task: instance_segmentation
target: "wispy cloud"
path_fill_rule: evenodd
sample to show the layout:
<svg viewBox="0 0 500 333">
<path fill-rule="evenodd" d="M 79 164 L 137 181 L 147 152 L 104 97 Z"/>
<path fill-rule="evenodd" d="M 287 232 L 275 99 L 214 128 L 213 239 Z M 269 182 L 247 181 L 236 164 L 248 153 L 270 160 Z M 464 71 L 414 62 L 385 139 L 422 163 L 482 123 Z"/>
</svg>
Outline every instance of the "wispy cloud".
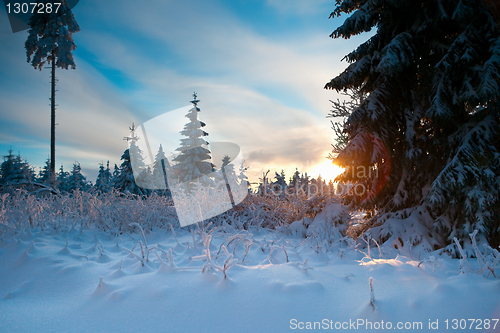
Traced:
<svg viewBox="0 0 500 333">
<path fill-rule="evenodd" d="M 323 85 L 344 67 L 339 61 L 349 50 L 347 45 L 341 49 L 327 37 L 329 31 L 308 31 L 292 37 L 283 30 L 281 38 L 267 36 L 255 31 L 250 23 L 237 17 L 220 2 L 190 1 L 154 1 L 138 6 L 136 1 L 124 0 L 115 9 L 101 1 L 82 1 L 74 10 L 82 31 L 75 34 L 77 71 L 58 71 L 59 80 L 57 100 L 59 107 L 57 117 L 58 159 L 79 160 L 87 170 L 107 157 L 116 163 L 126 146 L 123 139 L 131 122 L 143 122 L 165 112 L 187 105 L 193 91 L 197 91 L 201 100 L 201 118 L 207 123 L 208 141 L 230 141 L 240 145 L 248 163 L 265 168 L 270 165 L 287 167 L 321 162 L 329 149 L 332 135 L 326 115 L 330 107 L 329 99 L 337 98 L 332 92 L 323 90 Z M 48 97 L 50 93 L 47 70 L 37 73 L 25 62 L 23 45 L 17 36 L 13 52 L 0 52 L 3 64 L 0 71 L 9 71 L 8 67 L 22 70 L 15 81 L 20 86 L 20 79 L 27 83 L 24 89 L 17 87 L 1 93 L 2 123 L 26 125 L 17 133 L 6 131 L 0 140 L 21 139 L 29 134 L 37 140 L 48 142 Z M 269 10 L 295 11 L 297 15 L 323 10 L 324 1 L 311 6 L 309 1 L 289 1 L 268 0 Z M 33 109 L 46 111 L 34 114 Z"/>
<path fill-rule="evenodd" d="M 332 1 L 326 0 L 307 1 L 299 0 L 267 0 L 266 3 L 269 6 L 274 8 L 274 9 L 286 14 L 293 13 L 297 15 L 304 15 L 321 12 L 327 12 L 332 6 Z"/>
</svg>

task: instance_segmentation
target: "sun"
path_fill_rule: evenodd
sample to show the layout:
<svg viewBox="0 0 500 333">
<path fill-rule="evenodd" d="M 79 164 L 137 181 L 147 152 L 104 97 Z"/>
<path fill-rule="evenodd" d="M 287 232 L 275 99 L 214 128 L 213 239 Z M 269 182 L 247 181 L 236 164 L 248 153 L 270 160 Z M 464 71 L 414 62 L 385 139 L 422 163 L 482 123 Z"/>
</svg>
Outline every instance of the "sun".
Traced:
<svg viewBox="0 0 500 333">
<path fill-rule="evenodd" d="M 334 164 L 329 160 L 325 160 L 324 162 L 317 164 L 312 167 L 311 166 L 311 171 L 310 175 L 315 178 L 316 178 L 320 175 L 327 183 L 331 180 L 332 181 L 340 174 L 344 172 L 345 169 L 338 166 L 338 165 Z"/>
</svg>

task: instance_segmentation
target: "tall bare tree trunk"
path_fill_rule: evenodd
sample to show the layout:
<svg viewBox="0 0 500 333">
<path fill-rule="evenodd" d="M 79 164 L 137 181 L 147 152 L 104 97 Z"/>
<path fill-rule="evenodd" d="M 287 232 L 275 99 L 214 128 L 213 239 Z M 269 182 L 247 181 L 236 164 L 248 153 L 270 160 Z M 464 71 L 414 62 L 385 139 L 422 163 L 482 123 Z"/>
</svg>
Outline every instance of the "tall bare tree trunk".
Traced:
<svg viewBox="0 0 500 333">
<path fill-rule="evenodd" d="M 55 50 L 52 53 L 52 63 L 51 86 L 51 161 L 50 165 L 51 181 L 55 181 L 55 93 L 56 81 L 55 72 L 56 68 L 55 57 Z"/>
</svg>

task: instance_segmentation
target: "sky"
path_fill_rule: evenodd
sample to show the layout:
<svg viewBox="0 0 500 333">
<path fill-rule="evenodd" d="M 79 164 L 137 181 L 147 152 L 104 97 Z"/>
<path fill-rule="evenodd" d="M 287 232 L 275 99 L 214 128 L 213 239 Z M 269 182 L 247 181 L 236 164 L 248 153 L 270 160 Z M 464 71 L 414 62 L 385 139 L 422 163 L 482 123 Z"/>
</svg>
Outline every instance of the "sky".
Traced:
<svg viewBox="0 0 500 333">
<path fill-rule="evenodd" d="M 121 164 L 120 157 L 128 145 L 124 138 L 129 135 L 129 125 L 139 125 L 173 110 L 188 106 L 194 91 L 198 95 L 201 120 L 206 123 L 207 141 L 235 143 L 240 146 L 250 180 L 255 181 L 265 171 L 285 170 L 288 180 L 295 168 L 316 177 L 320 170 L 325 179 L 330 167 L 327 156 L 335 139 L 328 115 L 333 100 L 339 97 L 337 93 L 322 89 L 326 83 L 344 70 L 347 64 L 342 58 L 370 37 L 365 34 L 346 40 L 329 39 L 329 34 L 344 21 L 345 17 L 328 19 L 335 6 L 335 1 L 313 0 L 154 0 L 139 2 L 130 0 L 110 1 L 82 0 L 72 9 L 81 30 L 73 35 L 77 48 L 74 52 L 76 70 L 57 69 L 56 122 L 56 169 L 62 164 L 67 172 L 78 161 L 89 181 L 95 182 L 99 163 Z M 38 170 L 50 155 L 50 69 L 35 70 L 27 61 L 24 45 L 28 31 L 12 33 L 5 10 L 0 13 L 0 151 L 5 156 L 11 147 Z M 169 128 L 164 135 L 165 149 L 169 154 L 180 144 Z"/>
</svg>

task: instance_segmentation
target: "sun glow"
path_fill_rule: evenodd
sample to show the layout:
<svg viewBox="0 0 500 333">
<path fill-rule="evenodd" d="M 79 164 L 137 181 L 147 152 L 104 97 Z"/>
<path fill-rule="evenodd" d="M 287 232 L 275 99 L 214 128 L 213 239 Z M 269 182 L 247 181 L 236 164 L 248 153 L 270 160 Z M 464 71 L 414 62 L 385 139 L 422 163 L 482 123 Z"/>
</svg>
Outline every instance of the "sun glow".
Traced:
<svg viewBox="0 0 500 333">
<path fill-rule="evenodd" d="M 343 173 L 345 169 L 338 166 L 339 165 L 333 164 L 330 160 L 326 160 L 323 162 L 315 165 L 311 167 L 311 169 L 310 173 L 308 172 L 309 175 L 315 178 L 316 178 L 320 175 L 327 183 L 331 180 L 334 181 L 334 180 L 339 174 Z"/>
</svg>

